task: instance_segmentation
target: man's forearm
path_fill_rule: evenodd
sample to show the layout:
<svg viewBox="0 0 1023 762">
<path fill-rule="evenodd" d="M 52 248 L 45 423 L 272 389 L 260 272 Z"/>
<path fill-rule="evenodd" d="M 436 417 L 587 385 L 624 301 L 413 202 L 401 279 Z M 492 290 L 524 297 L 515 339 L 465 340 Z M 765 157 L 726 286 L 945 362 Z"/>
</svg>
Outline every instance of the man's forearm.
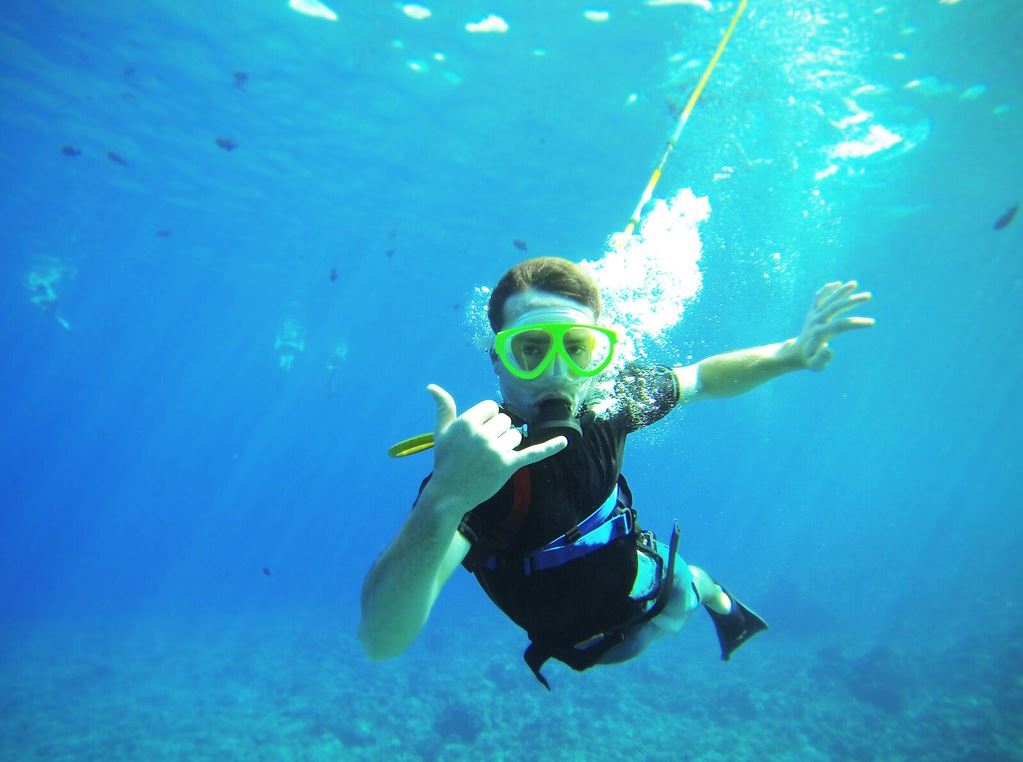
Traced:
<svg viewBox="0 0 1023 762">
<path fill-rule="evenodd" d="M 805 365 L 796 352 L 792 351 L 795 340 L 791 339 L 784 342 L 721 354 L 704 359 L 697 364 L 698 389 L 701 396 L 714 397 L 730 397 L 742 394 L 789 371 L 803 369 Z"/>
<path fill-rule="evenodd" d="M 359 629 L 359 637 L 366 651 L 372 658 L 385 659 L 402 652 L 410 645 L 423 627 L 439 590 L 438 573 L 456 531 L 461 514 L 458 509 L 444 503 L 445 497 L 436 494 L 429 484 L 393 541 L 369 570 L 362 589 L 362 618 Z"/>
</svg>

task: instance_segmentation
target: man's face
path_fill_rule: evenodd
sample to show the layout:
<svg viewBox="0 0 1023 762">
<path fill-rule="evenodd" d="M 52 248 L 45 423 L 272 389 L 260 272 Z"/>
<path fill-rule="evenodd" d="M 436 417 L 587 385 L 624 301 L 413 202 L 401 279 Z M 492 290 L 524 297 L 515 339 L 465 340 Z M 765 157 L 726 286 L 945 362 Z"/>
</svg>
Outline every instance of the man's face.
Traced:
<svg viewBox="0 0 1023 762">
<path fill-rule="evenodd" d="M 590 390 L 594 379 L 580 377 L 567 371 L 563 358 L 555 357 L 551 366 L 535 379 L 526 380 L 513 375 L 496 355 L 492 353 L 493 368 L 498 376 L 505 408 L 528 422 L 535 420 L 540 403 L 550 398 L 562 398 L 568 401 L 574 414 L 578 412 Z M 504 322 L 502 330 L 544 322 L 590 324 L 595 323 L 595 315 L 589 307 L 563 296 L 533 289 L 510 296 L 504 306 Z"/>
</svg>

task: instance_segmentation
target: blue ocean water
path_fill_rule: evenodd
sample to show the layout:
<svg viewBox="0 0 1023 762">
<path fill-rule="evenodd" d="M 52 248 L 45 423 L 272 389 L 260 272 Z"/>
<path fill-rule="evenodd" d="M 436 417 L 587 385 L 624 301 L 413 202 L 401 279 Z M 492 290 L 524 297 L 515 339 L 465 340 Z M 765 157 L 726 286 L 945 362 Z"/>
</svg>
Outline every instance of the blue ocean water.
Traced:
<svg viewBox="0 0 1023 762">
<path fill-rule="evenodd" d="M 461 572 L 445 589 L 424 632 L 408 654 L 382 665 L 367 662 L 355 639 L 361 578 L 405 518 L 431 456 L 388 460 L 386 447 L 434 425 L 427 383 L 444 385 L 463 408 L 497 393 L 488 359 L 471 340 L 473 293 L 529 254 L 598 260 L 629 215 L 736 4 L 446 2 L 425 15 L 398 3 L 332 3 L 336 21 L 297 12 L 286 3 L 42 2 L 7 8 L 0 26 L 1 334 L 0 401 L 0 757 L 7 759 L 606 759 L 1023 759 L 1021 438 L 1023 219 L 994 226 L 1020 200 L 1023 6 L 1010 2 L 927 0 L 868 4 L 753 0 L 696 107 L 654 196 L 666 200 L 687 187 L 712 206 L 700 229 L 702 285 L 654 359 L 680 363 L 795 336 L 816 290 L 828 280 L 855 278 L 874 294 L 875 328 L 836 338 L 828 370 L 787 375 L 739 399 L 694 403 L 630 439 L 626 468 L 643 524 L 664 533 L 679 519 L 685 558 L 710 570 L 772 624 L 725 665 L 703 615 L 632 663 L 580 673 L 548 665 L 554 693 L 543 692 L 519 658 L 526 639 Z M 507 22 L 504 32 L 468 32 L 491 14 Z"/>
</svg>

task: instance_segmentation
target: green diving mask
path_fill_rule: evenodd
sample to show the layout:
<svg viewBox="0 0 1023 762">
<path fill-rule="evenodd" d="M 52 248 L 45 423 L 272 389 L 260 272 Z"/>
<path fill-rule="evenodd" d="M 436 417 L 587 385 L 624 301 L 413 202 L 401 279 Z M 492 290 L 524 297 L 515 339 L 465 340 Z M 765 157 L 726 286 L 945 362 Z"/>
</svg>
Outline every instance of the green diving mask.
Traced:
<svg viewBox="0 0 1023 762">
<path fill-rule="evenodd" d="M 606 368 L 612 359 L 617 336 L 613 330 L 601 326 L 571 323 L 544 322 L 512 328 L 498 332 L 495 337 L 495 350 L 509 372 L 522 379 L 529 380 L 537 378 L 552 365 L 556 356 L 561 357 L 570 373 L 583 377 L 596 376 Z"/>
</svg>

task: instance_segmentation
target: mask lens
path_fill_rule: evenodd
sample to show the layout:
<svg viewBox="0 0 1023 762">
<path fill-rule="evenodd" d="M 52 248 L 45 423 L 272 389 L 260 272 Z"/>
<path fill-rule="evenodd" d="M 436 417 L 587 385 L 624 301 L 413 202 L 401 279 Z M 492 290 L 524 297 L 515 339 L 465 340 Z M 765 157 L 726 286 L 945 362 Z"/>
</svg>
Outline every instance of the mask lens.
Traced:
<svg viewBox="0 0 1023 762">
<path fill-rule="evenodd" d="M 578 371 L 592 371 L 603 366 L 610 355 L 612 347 L 609 337 L 603 333 L 587 327 L 571 328 L 564 334 L 563 343 L 566 356 Z"/>
<path fill-rule="evenodd" d="M 547 331 L 539 330 L 529 330 L 514 335 L 510 341 L 508 357 L 517 367 L 520 371 L 531 372 L 545 360 L 552 350 L 552 340 L 550 335 Z"/>
</svg>

